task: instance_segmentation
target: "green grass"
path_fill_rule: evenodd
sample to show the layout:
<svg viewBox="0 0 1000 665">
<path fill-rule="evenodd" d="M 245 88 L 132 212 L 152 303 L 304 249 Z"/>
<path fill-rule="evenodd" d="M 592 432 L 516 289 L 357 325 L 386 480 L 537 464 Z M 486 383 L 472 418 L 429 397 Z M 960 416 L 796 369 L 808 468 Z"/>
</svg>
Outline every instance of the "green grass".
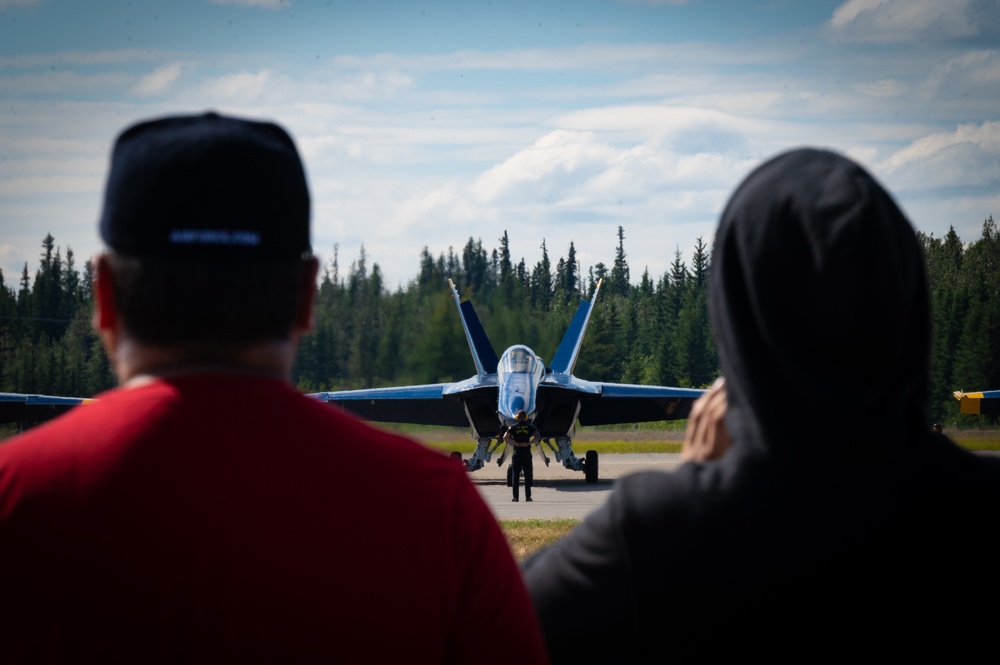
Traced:
<svg viewBox="0 0 1000 665">
<path fill-rule="evenodd" d="M 644 423 L 634 426 L 580 427 L 574 441 L 574 450 L 579 454 L 587 450 L 596 450 L 599 454 L 656 453 L 680 453 L 687 421 L 666 421 L 661 423 Z M 379 424 L 381 428 L 406 434 L 421 441 L 430 447 L 446 453 L 456 451 L 468 456 L 474 452 L 476 445 L 467 428 L 455 428 L 409 425 Z M 969 450 L 1000 452 L 1000 431 L 949 428 L 944 431 L 957 444 Z M 18 426 L 0 424 L 0 442 L 20 432 Z"/>
<path fill-rule="evenodd" d="M 553 543 L 567 534 L 580 522 L 576 519 L 555 519 L 551 520 L 535 519 L 501 519 L 499 522 L 516 560 L 520 561 L 535 551 Z"/>
<path fill-rule="evenodd" d="M 680 453 L 682 442 L 659 441 L 584 441 L 574 440 L 574 450 L 578 455 L 587 450 L 595 450 L 600 454 L 657 453 Z M 476 447 L 474 441 L 434 441 L 422 440 L 427 446 L 446 453 L 456 451 L 466 455 L 471 455 Z"/>
<path fill-rule="evenodd" d="M 661 423 L 644 423 L 633 426 L 580 427 L 573 441 L 575 451 L 595 450 L 601 454 L 650 453 L 680 453 L 686 421 L 666 421 Z M 392 425 L 380 424 L 379 427 L 402 433 L 415 438 L 432 448 L 445 452 L 457 451 L 465 455 L 471 455 L 477 446 L 468 429 L 404 425 Z"/>
<path fill-rule="evenodd" d="M 989 451 L 1000 452 L 1000 433 L 993 431 L 978 431 L 973 434 L 964 432 L 951 434 L 947 432 L 954 442 L 962 447 L 972 451 Z"/>
<path fill-rule="evenodd" d="M 602 454 L 650 453 L 680 453 L 684 429 L 657 430 L 649 429 L 610 430 L 606 428 L 581 428 L 573 443 L 575 453 L 593 449 Z M 457 451 L 470 456 L 477 446 L 465 429 L 424 428 L 400 430 L 434 448 L 443 452 Z M 945 433 L 958 445 L 969 450 L 1000 452 L 1000 430 L 980 430 L 946 429 Z"/>
</svg>

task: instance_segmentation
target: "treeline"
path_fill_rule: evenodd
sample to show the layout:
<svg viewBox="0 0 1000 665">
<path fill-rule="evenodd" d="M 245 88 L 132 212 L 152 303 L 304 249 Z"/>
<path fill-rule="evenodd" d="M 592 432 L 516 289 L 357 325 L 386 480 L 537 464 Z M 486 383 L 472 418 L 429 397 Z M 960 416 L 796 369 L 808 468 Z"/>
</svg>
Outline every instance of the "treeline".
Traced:
<svg viewBox="0 0 1000 665">
<path fill-rule="evenodd" d="M 32 281 L 26 261 L 16 289 L 5 282 L 5 276 L 0 270 L 0 391 L 75 396 L 91 396 L 114 385 L 115 380 L 100 342 L 91 327 L 93 266 L 89 260 L 84 264 L 82 274 L 77 268 L 74 254 L 68 247 L 64 257 L 51 235 L 47 234 L 43 241 L 39 265 Z"/>
<path fill-rule="evenodd" d="M 918 233 L 927 261 L 932 307 L 931 396 L 933 418 L 942 421 L 953 421 L 956 408 L 952 392 L 956 390 L 1000 390 L 1000 231 L 991 215 L 983 223 L 981 239 L 964 246 L 952 227 L 942 239 Z M 980 423 L 980 416 L 961 416 L 959 422 Z M 992 425 L 999 419 L 992 417 Z"/>
<path fill-rule="evenodd" d="M 452 278 L 463 296 L 470 297 L 497 352 L 515 343 L 527 344 L 546 360 L 550 360 L 580 300 L 591 298 L 600 279 L 603 283 L 576 368 L 577 375 L 594 380 L 698 387 L 707 386 L 719 373 L 707 312 L 710 251 L 703 239 L 697 241 L 687 264 L 678 248 L 668 272 L 654 277 L 647 270 L 634 279 L 626 256 L 624 228 L 619 227 L 611 261 L 582 269 L 572 242 L 563 257 L 553 261 L 543 240 L 541 259 L 533 266 L 516 260 L 506 231 L 496 247 L 487 249 L 480 239 L 469 238 L 462 249 L 435 256 L 423 248 L 418 275 L 405 286 L 388 290 L 378 263 L 370 263 L 365 249 L 343 270 L 337 249 L 322 271 L 313 331 L 301 341 L 293 379 L 306 391 L 448 381 L 466 378 L 475 370 L 446 281 Z M 43 239 L 39 266 L 32 280 L 26 262 L 17 287 L 7 285 L 0 271 L 0 391 L 89 396 L 114 385 L 114 379 L 98 339 L 91 329 L 91 262 L 78 271 L 72 249 L 63 255 L 50 234 Z M 952 390 L 1000 388 L 1000 240 L 992 217 L 984 221 L 982 238 L 965 246 L 952 229 L 943 239 L 919 234 L 928 262 L 933 308 L 932 389 L 933 418 L 953 424 L 958 417 Z M 969 416 L 966 421 L 982 425 L 981 419 Z"/>
<path fill-rule="evenodd" d="M 499 247 L 487 250 L 480 240 L 469 238 L 462 250 L 433 257 L 425 248 L 421 254 L 419 275 L 404 288 L 386 291 L 378 264 L 369 267 L 365 250 L 342 275 L 337 255 L 326 267 L 320 285 L 314 331 L 301 345 L 297 367 L 298 385 L 308 391 L 467 379 L 475 370 L 446 279 L 454 280 L 461 295 L 470 297 L 498 354 L 514 343 L 527 344 L 546 360 L 550 360 L 581 299 L 591 297 L 599 280 L 604 280 L 576 369 L 578 375 L 595 380 L 698 386 L 710 383 L 718 372 L 708 324 L 706 291 L 709 265 L 708 247 L 700 239 L 696 244 L 691 266 L 685 264 L 678 249 L 671 270 L 657 279 L 644 272 L 633 286 L 624 246 L 624 231 L 620 227 L 611 265 L 600 263 L 583 271 L 571 242 L 565 256 L 553 261 L 543 241 L 541 259 L 533 267 L 514 259 L 507 232 L 499 240 Z"/>
</svg>

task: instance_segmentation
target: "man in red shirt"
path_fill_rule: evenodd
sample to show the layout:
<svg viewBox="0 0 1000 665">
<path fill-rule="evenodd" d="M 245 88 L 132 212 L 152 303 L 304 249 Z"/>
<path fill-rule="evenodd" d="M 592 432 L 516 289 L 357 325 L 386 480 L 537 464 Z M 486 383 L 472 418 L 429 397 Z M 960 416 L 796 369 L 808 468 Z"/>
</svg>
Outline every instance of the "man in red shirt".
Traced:
<svg viewBox="0 0 1000 665">
<path fill-rule="evenodd" d="M 135 125 L 120 135 L 113 153 L 100 229 L 108 250 L 96 260 L 95 323 L 121 384 L 98 400 L 0 446 L 0 661 L 188 661 L 544 662 L 545 656 L 535 616 L 502 533 L 468 478 L 450 459 L 403 437 L 379 431 L 298 393 L 289 382 L 297 343 L 310 322 L 318 265 L 310 251 L 308 190 L 302 164 L 289 134 L 274 124 L 209 115 L 164 118 Z M 483 627 L 502 625 L 518 637 L 481 644 Z"/>
</svg>

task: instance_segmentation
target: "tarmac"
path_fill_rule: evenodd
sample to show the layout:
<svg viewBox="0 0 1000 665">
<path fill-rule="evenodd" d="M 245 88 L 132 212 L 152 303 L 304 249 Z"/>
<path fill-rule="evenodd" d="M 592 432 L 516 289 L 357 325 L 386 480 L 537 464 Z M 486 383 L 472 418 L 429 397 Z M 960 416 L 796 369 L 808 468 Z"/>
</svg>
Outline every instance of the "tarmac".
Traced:
<svg viewBox="0 0 1000 665">
<path fill-rule="evenodd" d="M 533 463 L 534 477 L 532 502 L 526 502 L 522 478 L 519 503 L 512 503 L 512 489 L 506 485 L 506 464 L 500 469 L 494 461 L 484 468 L 469 474 L 471 478 L 497 519 L 558 519 L 565 518 L 582 519 L 605 503 L 613 489 L 616 480 L 629 473 L 652 470 L 671 471 L 681 464 L 679 454 L 659 454 L 604 454 L 599 457 L 599 482 L 589 484 L 585 482 L 583 473 L 565 469 L 553 460 L 547 468 L 536 454 Z M 1000 456 L 998 452 L 983 452 L 978 454 Z"/>
<path fill-rule="evenodd" d="M 512 502 L 512 489 L 506 485 L 506 469 L 509 463 L 502 468 L 497 466 L 495 459 L 485 467 L 469 474 L 471 478 L 497 519 L 554 519 L 567 518 L 582 519 L 605 503 L 614 487 L 616 480 L 630 473 L 649 470 L 670 471 L 680 465 L 679 454 L 604 454 L 599 457 L 599 477 L 597 483 L 585 483 L 584 473 L 565 469 L 553 459 L 549 467 L 536 455 L 533 462 L 534 478 L 531 502 L 526 502 L 522 478 L 519 503 Z"/>
</svg>

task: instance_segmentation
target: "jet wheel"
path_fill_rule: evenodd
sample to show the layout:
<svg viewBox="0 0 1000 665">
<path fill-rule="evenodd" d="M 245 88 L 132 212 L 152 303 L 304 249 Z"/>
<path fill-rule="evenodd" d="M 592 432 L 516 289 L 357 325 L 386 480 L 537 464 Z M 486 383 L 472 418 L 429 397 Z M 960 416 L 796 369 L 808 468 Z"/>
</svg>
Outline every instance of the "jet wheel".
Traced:
<svg viewBox="0 0 1000 665">
<path fill-rule="evenodd" d="M 585 479 L 587 483 L 596 483 L 598 480 L 598 452 L 594 450 L 587 450 L 585 457 L 585 463 L 584 467 Z"/>
</svg>

